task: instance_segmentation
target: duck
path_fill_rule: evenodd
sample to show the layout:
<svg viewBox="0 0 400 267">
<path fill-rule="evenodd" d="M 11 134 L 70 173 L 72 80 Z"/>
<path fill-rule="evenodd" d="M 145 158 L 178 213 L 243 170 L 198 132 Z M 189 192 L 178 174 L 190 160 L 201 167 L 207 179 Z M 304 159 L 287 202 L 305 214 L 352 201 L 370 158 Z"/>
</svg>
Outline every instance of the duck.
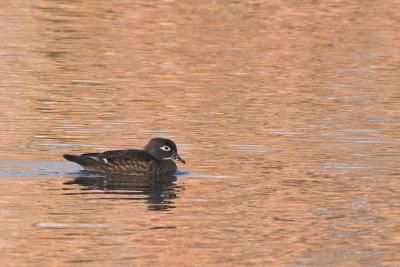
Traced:
<svg viewBox="0 0 400 267">
<path fill-rule="evenodd" d="M 171 139 L 159 138 L 152 138 L 143 149 L 113 150 L 97 153 L 86 153 L 78 155 L 64 154 L 63 157 L 67 160 L 78 164 L 83 167 L 85 171 L 102 173 L 117 174 L 136 176 L 156 176 L 174 174 L 177 170 L 177 166 L 174 160 L 184 164 L 187 162 L 179 156 L 176 145 Z"/>
</svg>

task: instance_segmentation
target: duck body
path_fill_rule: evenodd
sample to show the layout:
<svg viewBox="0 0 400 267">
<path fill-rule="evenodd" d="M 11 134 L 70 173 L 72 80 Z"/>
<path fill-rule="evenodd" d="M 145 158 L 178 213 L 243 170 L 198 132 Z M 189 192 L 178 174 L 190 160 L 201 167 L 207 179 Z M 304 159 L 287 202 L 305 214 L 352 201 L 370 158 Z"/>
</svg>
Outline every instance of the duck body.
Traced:
<svg viewBox="0 0 400 267">
<path fill-rule="evenodd" d="M 79 155 L 73 155 L 65 154 L 63 158 L 81 165 L 87 171 L 95 172 L 120 174 L 138 176 L 154 176 L 171 174 L 176 172 L 177 166 L 173 160 L 177 160 L 185 164 L 185 162 L 177 153 L 176 145 L 170 139 L 154 138 L 149 143 L 144 150 L 133 149 L 125 150 L 114 150 L 97 153 L 86 153 Z"/>
</svg>

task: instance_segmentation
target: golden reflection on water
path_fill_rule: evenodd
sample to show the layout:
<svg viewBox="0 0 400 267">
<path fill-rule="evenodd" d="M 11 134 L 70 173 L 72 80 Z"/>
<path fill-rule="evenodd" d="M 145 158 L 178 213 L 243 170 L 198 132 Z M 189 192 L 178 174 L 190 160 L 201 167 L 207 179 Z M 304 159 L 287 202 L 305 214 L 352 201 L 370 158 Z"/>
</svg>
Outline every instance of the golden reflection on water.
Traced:
<svg viewBox="0 0 400 267">
<path fill-rule="evenodd" d="M 400 261 L 399 166 L 399 41 L 398 7 L 394 1 L 197 1 L 39 1 L 16 1 L 1 2 L 0 85 L 0 194 L 0 257 L 9 266 L 240 266 L 244 265 L 279 266 L 398 265 Z M 181 167 L 186 174 L 166 185 L 118 184 L 104 186 L 104 179 L 89 185 L 79 181 L 78 167 L 62 161 L 61 155 L 66 152 L 75 153 L 107 149 L 141 147 L 153 136 L 171 137 L 188 163 Z"/>
</svg>

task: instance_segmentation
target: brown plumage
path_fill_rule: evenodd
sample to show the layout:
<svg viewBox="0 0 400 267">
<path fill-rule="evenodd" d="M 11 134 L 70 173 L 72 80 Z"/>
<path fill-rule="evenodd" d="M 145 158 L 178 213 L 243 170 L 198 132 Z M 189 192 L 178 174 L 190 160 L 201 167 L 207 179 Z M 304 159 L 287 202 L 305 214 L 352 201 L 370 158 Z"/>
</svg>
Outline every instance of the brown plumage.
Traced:
<svg viewBox="0 0 400 267">
<path fill-rule="evenodd" d="M 153 176 L 169 174 L 176 172 L 177 168 L 176 164 L 172 159 L 185 163 L 185 161 L 178 155 L 176 145 L 170 139 L 156 138 L 152 138 L 144 150 L 115 150 L 98 153 L 87 153 L 79 155 L 71 155 L 65 154 L 63 158 L 83 166 L 85 170 L 89 171 L 107 173 L 115 173 L 139 176 Z"/>
</svg>

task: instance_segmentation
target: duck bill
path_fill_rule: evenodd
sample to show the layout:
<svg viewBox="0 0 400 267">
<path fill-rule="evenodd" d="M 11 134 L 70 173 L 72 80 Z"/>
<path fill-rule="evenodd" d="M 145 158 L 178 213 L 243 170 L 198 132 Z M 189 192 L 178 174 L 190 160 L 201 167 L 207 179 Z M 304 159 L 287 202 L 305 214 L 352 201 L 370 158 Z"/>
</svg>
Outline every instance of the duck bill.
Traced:
<svg viewBox="0 0 400 267">
<path fill-rule="evenodd" d="M 186 163 L 184 159 L 182 159 L 175 151 L 172 157 L 173 159 L 180 162 L 184 164 Z"/>
</svg>

